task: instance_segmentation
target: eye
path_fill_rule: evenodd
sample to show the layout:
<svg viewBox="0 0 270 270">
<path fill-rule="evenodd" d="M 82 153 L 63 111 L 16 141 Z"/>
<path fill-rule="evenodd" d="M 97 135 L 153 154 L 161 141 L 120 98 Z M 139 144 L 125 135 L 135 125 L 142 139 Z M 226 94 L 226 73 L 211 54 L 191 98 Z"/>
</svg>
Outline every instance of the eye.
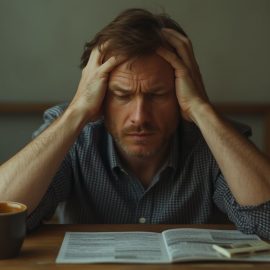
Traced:
<svg viewBox="0 0 270 270">
<path fill-rule="evenodd" d="M 167 94 L 161 93 L 149 93 L 149 97 L 152 98 L 162 98 Z"/>
<path fill-rule="evenodd" d="M 129 100 L 131 97 L 131 95 L 120 95 L 114 94 L 114 97 L 119 100 L 126 101 L 124 100 Z"/>
</svg>

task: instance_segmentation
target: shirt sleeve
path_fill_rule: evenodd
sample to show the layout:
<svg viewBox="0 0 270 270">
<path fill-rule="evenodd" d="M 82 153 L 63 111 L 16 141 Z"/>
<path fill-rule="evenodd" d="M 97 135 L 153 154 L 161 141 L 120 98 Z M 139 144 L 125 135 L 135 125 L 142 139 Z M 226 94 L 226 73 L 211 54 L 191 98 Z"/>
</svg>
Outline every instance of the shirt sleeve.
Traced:
<svg viewBox="0 0 270 270">
<path fill-rule="evenodd" d="M 250 234 L 256 234 L 263 238 L 270 239 L 270 201 L 254 206 L 242 206 L 238 204 L 231 192 L 225 180 L 223 175 L 220 173 L 216 181 L 215 189 L 213 199 L 215 203 L 220 210 L 227 214 L 229 219 L 236 225 L 237 229 L 245 233 Z"/>
<path fill-rule="evenodd" d="M 43 221 L 48 220 L 52 217 L 59 203 L 65 200 L 69 195 L 71 189 L 72 177 L 72 170 L 70 154 L 69 152 L 61 164 L 48 189 L 40 202 L 34 211 L 28 216 L 27 221 L 27 230 L 29 231 L 33 230 L 39 226 Z M 58 117 L 63 113 L 65 106 L 57 106 L 47 110 L 44 114 L 44 122 L 38 130 L 33 133 L 33 139 L 37 136 L 42 132 Z"/>
<path fill-rule="evenodd" d="M 239 205 L 230 190 L 225 179 L 220 170 L 216 162 L 214 162 L 214 170 L 215 172 L 213 178 L 215 179 L 213 200 L 220 210 L 228 215 L 228 218 L 236 225 L 237 229 L 245 233 L 250 234 L 256 234 L 263 238 L 270 239 L 270 201 L 254 206 L 243 206 Z M 251 129 L 246 126 L 237 124 L 236 128 L 240 132 L 248 137 L 251 135 Z"/>
</svg>

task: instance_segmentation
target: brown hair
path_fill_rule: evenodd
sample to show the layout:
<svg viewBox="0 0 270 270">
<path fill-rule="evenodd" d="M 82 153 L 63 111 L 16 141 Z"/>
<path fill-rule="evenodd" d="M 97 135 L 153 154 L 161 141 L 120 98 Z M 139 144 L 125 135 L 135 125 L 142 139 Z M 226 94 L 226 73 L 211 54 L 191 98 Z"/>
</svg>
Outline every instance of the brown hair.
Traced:
<svg viewBox="0 0 270 270">
<path fill-rule="evenodd" d="M 161 46 L 170 47 L 160 31 L 163 27 L 174 29 L 187 37 L 186 34 L 178 23 L 173 20 L 165 13 L 159 14 L 154 14 L 144 9 L 138 9 L 134 8 L 132 9 L 128 9 L 122 12 L 110 23 L 95 35 L 94 39 L 84 45 L 84 51 L 81 57 L 81 62 L 80 67 L 84 68 L 86 65 L 90 56 L 92 49 L 97 46 L 101 51 L 101 45 L 109 40 L 107 51 L 112 52 L 116 55 L 122 54 L 131 57 L 139 56 L 151 53 Z"/>
</svg>

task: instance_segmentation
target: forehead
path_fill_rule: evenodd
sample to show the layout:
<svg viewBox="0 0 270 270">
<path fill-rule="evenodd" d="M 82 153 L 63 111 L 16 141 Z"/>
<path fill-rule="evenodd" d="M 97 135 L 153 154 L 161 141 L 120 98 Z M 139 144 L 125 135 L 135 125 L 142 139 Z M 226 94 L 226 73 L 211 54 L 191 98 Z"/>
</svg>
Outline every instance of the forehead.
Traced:
<svg viewBox="0 0 270 270">
<path fill-rule="evenodd" d="M 174 71 L 171 65 L 161 57 L 156 54 L 151 54 L 153 55 L 142 56 L 138 58 L 133 58 L 128 60 L 124 62 L 118 66 L 111 72 L 110 79 L 110 83 L 118 82 L 123 84 L 131 81 L 144 81 L 151 84 L 164 84 L 170 86 L 174 81 Z"/>
</svg>

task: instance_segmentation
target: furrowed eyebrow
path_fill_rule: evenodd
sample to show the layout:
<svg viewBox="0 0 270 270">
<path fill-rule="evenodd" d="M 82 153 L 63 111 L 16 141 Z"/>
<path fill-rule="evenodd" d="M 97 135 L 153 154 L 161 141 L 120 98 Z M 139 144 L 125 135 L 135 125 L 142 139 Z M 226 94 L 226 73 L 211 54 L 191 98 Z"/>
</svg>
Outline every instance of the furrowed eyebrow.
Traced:
<svg viewBox="0 0 270 270">
<path fill-rule="evenodd" d="M 125 89 L 120 87 L 116 85 L 113 85 L 109 87 L 110 90 L 114 92 L 118 92 L 129 93 L 131 92 L 131 90 Z"/>
<path fill-rule="evenodd" d="M 111 85 L 109 88 L 111 91 L 116 92 L 129 93 L 131 93 L 131 90 L 123 88 L 122 88 L 119 86 L 115 85 Z M 168 92 L 167 90 L 160 86 L 152 88 L 147 91 L 149 93 L 161 93 Z"/>
</svg>

